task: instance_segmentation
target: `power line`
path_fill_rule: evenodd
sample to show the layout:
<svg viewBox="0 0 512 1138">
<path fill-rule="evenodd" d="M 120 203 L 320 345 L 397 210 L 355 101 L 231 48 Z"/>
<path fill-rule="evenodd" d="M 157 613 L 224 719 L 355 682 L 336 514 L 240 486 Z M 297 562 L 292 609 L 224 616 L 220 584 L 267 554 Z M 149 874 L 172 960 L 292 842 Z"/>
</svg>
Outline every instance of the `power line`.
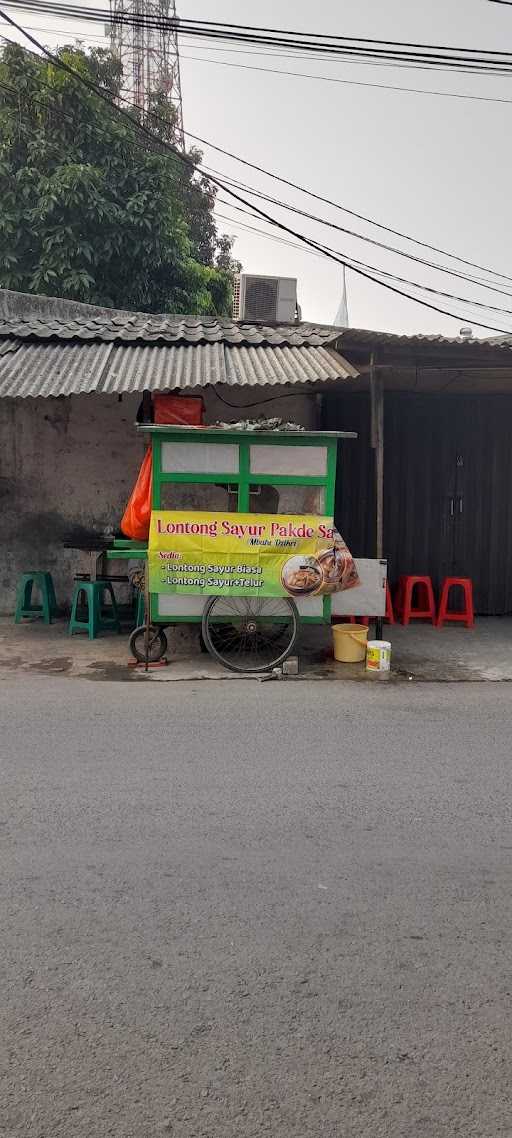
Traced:
<svg viewBox="0 0 512 1138">
<path fill-rule="evenodd" d="M 289 77 L 333 83 L 340 85 L 362 87 L 372 89 L 387 90 L 393 92 L 446 98 L 467 101 L 475 101 L 494 104 L 512 105 L 512 99 L 496 96 L 474 95 L 466 93 L 407 87 L 394 84 L 388 84 L 301 72 L 279 68 L 272 68 L 217 59 L 210 59 L 204 56 L 194 56 L 180 52 L 180 58 L 209 64 Z M 236 54 L 248 54 L 254 56 L 264 55 L 268 58 L 275 58 L 278 53 L 266 52 L 244 52 L 237 49 L 221 48 L 216 49 L 211 46 L 209 50 L 232 51 Z M 28 30 L 44 32 L 56 36 L 60 35 L 59 29 L 26 25 Z M 89 34 L 77 37 L 105 42 L 105 36 Z M 309 58 L 302 55 L 286 54 L 283 58 L 298 59 Z M 196 50 L 203 45 L 195 45 Z M 329 62 L 339 62 L 336 58 Z"/>
<path fill-rule="evenodd" d="M 407 87 L 394 84 L 385 84 L 347 78 L 306 73 L 280 68 L 271 68 L 217 59 L 210 59 L 204 56 L 193 56 L 180 52 L 180 58 L 192 61 L 258 72 L 310 80 L 334 83 L 340 85 L 361 87 L 409 94 L 433 96 L 466 101 L 475 101 L 494 104 L 512 105 L 512 99 L 495 96 L 473 95 L 466 93 Z M 209 49 L 226 52 L 230 51 L 237 54 L 275 58 L 280 53 L 272 52 L 245 52 L 238 49 L 220 48 L 215 49 L 211 44 Z M 59 29 L 40 26 L 26 25 L 27 30 L 39 31 L 56 36 L 60 35 Z M 80 35 L 76 38 L 105 42 L 105 36 L 88 33 L 87 36 Z M 283 54 L 283 58 L 300 59 L 309 58 L 302 55 Z M 336 58 L 326 62 L 339 62 Z M 199 44 L 194 46 L 198 49 L 203 46 Z"/>
<path fill-rule="evenodd" d="M 212 174 L 222 179 L 222 185 L 234 187 L 245 191 L 258 198 L 313 221 L 365 242 L 383 250 L 394 254 L 470 283 L 475 283 L 491 291 L 507 296 L 512 295 L 508 290 L 496 287 L 493 283 L 475 275 L 464 273 L 425 259 L 401 249 L 384 243 L 365 235 L 312 214 L 279 199 L 263 193 L 244 183 L 228 177 L 217 170 L 201 165 L 197 168 L 203 173 Z M 167 121 L 152 112 L 147 113 L 167 126 Z M 122 101 L 131 106 L 131 100 L 121 97 Z"/>
<path fill-rule="evenodd" d="M 367 236 L 337 225 L 322 218 L 316 217 L 288 204 L 270 196 L 257 191 L 248 186 L 231 179 L 226 179 L 226 183 L 237 186 L 253 194 L 253 195 L 292 211 L 326 226 L 340 230 L 348 235 L 367 242 L 388 251 L 425 265 L 430 268 L 437 270 L 464 280 L 469 280 L 473 283 L 481 284 L 493 291 L 501 293 L 504 295 L 511 295 L 508 291 L 494 287 L 491 283 L 479 278 L 475 278 L 474 275 L 462 274 L 455 270 L 426 260 L 394 247 L 390 247 Z M 510 280 L 512 284 L 512 279 L 503 274 L 497 273 L 493 270 L 486 269 L 482 266 L 474 265 L 444 251 L 438 250 L 443 255 L 455 259 L 472 267 L 477 267 L 480 271 L 489 272 L 501 279 Z M 388 228 L 383 226 L 382 228 L 408 240 L 415 240 Z M 361 215 L 355 214 L 351 211 L 347 211 L 344 207 L 340 207 L 337 203 L 329 202 L 332 205 L 359 218 Z M 167 122 L 153 112 L 148 112 L 151 117 L 158 121 L 165 123 Z M 259 167 L 255 167 L 250 163 L 244 163 L 265 173 L 272 177 L 279 177 L 263 170 Z M 219 171 L 214 170 L 210 171 L 217 176 L 224 177 Z M 364 218 L 369 224 L 379 225 L 370 219 Z M 197 139 L 203 144 L 213 146 L 205 140 Z M 421 242 L 415 242 L 427 248 L 436 248 L 426 245 Z M 301 189 L 306 193 L 310 193 L 302 187 L 295 186 L 296 189 Z M 226 154 L 229 153 L 217 147 L 212 147 Z M 240 161 L 244 161 L 237 156 L 230 155 Z M 286 179 L 277 178 L 278 180 L 283 181 L 289 184 Z M 122 100 L 130 105 L 130 99 Z M 202 169 L 208 171 L 208 167 L 203 166 Z M 329 200 L 320 197 L 319 200 L 327 201 Z M 311 195 L 315 197 L 319 197 L 319 195 Z M 197 136 L 189 135 L 192 138 Z"/>
<path fill-rule="evenodd" d="M 460 279 L 479 284 L 488 289 L 506 295 L 511 295 L 507 290 L 497 288 L 490 282 L 470 274 L 463 274 L 454 269 L 431 262 L 404 251 L 377 241 L 369 237 L 310 214 L 275 198 L 260 192 L 245 184 L 229 178 L 216 170 L 201 165 L 201 171 L 215 175 L 223 180 L 223 186 L 231 185 L 244 190 L 261 199 L 265 200 L 329 227 L 398 255 L 417 262 Z M 505 275 L 470 262 L 394 230 L 389 228 L 344 207 L 276 175 L 202 139 L 189 133 L 188 136 L 232 158 L 275 179 L 293 187 L 348 214 L 417 244 L 440 253 L 480 271 L 487 272 L 500 279 L 512 282 L 512 278 Z M 167 126 L 167 121 L 154 112 L 149 112 L 151 117 Z M 121 100 L 131 105 L 130 99 Z"/>
<path fill-rule="evenodd" d="M 497 312 L 512 316 L 512 310 L 492 305 L 453 294 L 416 282 L 352 257 L 348 254 L 343 254 L 338 250 L 319 242 L 311 242 L 312 249 L 302 250 L 308 252 L 316 250 L 316 255 L 322 256 L 331 253 L 338 257 L 344 256 L 348 258 L 346 262 L 347 267 L 354 268 L 358 266 L 376 274 L 378 278 L 383 278 L 397 282 L 430 294 L 453 300 L 491 312 Z M 35 102 L 61 117 L 73 122 L 73 116 L 54 108 L 49 104 L 35 98 Z M 17 93 L 15 88 L 0 84 L 1 88 L 16 97 Z M 255 216 L 253 212 L 232 205 L 233 208 L 251 217 Z M 245 226 L 270 239 L 273 236 L 253 227 Z M 281 243 L 302 249 L 302 246 L 281 239 Z M 279 226 L 279 222 L 270 219 L 268 224 Z M 375 283 L 384 283 L 380 279 Z M 409 299 L 418 299 L 413 297 Z"/>
<path fill-rule="evenodd" d="M 348 236 L 360 239 L 371 245 L 393 254 L 405 257 L 407 259 L 424 266 L 468 282 L 478 284 L 494 292 L 504 295 L 511 296 L 509 291 L 498 288 L 484 279 L 452 270 L 440 265 L 383 243 L 342 226 L 337 225 L 280 200 L 260 192 L 242 183 L 231 180 L 227 184 L 244 190 L 252 195 L 292 212 L 308 220 L 316 222 L 343 233 Z M 208 166 L 201 169 L 208 171 Z"/>
<path fill-rule="evenodd" d="M 330 206 L 359 220 L 372 225 L 401 239 L 409 241 L 424 248 L 482 272 L 486 272 L 494 276 L 512 283 L 512 277 L 468 260 L 402 232 L 359 213 L 277 174 L 212 143 L 205 139 L 190 132 L 185 132 L 188 137 L 201 144 L 252 169 L 294 189 L 301 192 L 314 199 Z"/>
<path fill-rule="evenodd" d="M 117 106 L 103 89 L 75 70 L 62 59 L 52 53 L 4 12 L 0 8 L 0 16 L 20 32 L 32 43 L 56 66 L 69 74 L 104 101 L 117 114 L 128 120 L 134 128 L 166 150 L 175 158 L 195 171 L 195 164 L 185 155 L 169 144 L 156 136 L 144 125 L 134 120 L 132 116 L 121 107 Z M 359 276 L 378 284 L 396 294 L 417 302 L 431 310 L 461 320 L 461 315 L 424 300 L 420 300 L 397 286 L 383 281 L 337 254 L 326 252 L 326 257 L 336 263 L 352 268 Z M 213 176 L 208 174 L 208 180 L 218 187 L 222 187 L 230 196 L 243 205 L 249 205 L 253 212 L 267 222 L 298 240 L 307 246 L 322 250 L 321 246 L 309 238 L 274 218 L 258 207 L 247 201 Z M 474 319 L 473 323 L 480 327 L 508 335 L 510 331 Z M 471 305 L 480 303 L 460 297 L 462 303 Z M 429 290 L 437 295 L 443 295 L 434 290 Z"/>
<path fill-rule="evenodd" d="M 250 225 L 235 218 L 230 217 L 215 210 L 216 217 L 231 224 L 238 228 L 258 234 L 259 236 L 276 243 L 316 257 L 323 258 L 325 250 L 329 250 L 328 246 L 318 246 L 323 252 L 307 249 L 303 249 L 301 245 L 296 242 L 289 241 L 270 233 L 268 233 L 258 227 Z M 384 276 L 399 280 L 394 274 L 390 274 L 381 269 L 375 269 L 376 272 Z M 414 282 L 409 282 L 412 286 L 422 289 L 425 287 Z M 254 216 L 244 209 L 239 211 L 247 214 L 249 216 Z M 469 300 L 464 300 L 469 306 L 473 306 L 473 302 Z M 349 270 L 354 265 L 346 263 Z M 362 262 L 355 261 L 354 264 L 362 264 Z M 238 209 L 240 207 L 230 206 L 234 209 Z M 507 313 L 511 310 L 502 310 Z"/>
<path fill-rule="evenodd" d="M 300 41 L 311 41 L 311 33 L 248 25 L 234 24 L 226 22 L 181 18 L 148 15 L 143 17 L 149 22 L 169 23 L 173 26 L 177 25 L 179 29 L 191 27 L 202 28 L 236 34 L 248 32 L 256 35 L 264 33 L 282 36 L 294 36 Z M 332 44 L 341 43 L 367 44 L 399 48 L 439 51 L 450 51 L 469 55 L 483 52 L 488 55 L 512 55 L 511 53 L 489 49 L 480 49 L 402 41 L 379 40 L 366 37 L 342 36 L 338 34 L 320 33 L 316 32 L 316 39 L 328 41 Z M 9 7 L 22 7 L 29 8 L 36 7 L 43 10 L 72 10 L 76 18 L 86 14 L 92 14 L 98 23 L 103 20 L 105 14 L 101 9 L 81 7 L 62 3 L 44 3 L 40 0 L 33 3 L 28 0 L 10 0 Z M 130 12 L 127 19 L 132 20 L 134 16 Z M 122 11 L 118 18 L 122 18 Z"/>
<path fill-rule="evenodd" d="M 470 284 L 476 284 L 486 289 L 508 297 L 512 297 L 512 292 L 504 289 L 495 288 L 483 279 L 454 272 L 450 274 Z M 216 199 L 220 204 L 227 205 L 239 212 L 247 214 L 249 216 L 254 217 L 254 214 L 249 211 L 225 201 L 221 198 Z M 418 263 L 434 268 L 438 268 L 436 266 L 420 259 L 419 258 Z M 328 248 L 328 247 L 322 244 L 322 248 Z M 394 251 L 389 248 L 388 251 Z"/>
<path fill-rule="evenodd" d="M 321 81 L 344 85 L 381 89 L 397 92 L 434 96 L 455 99 L 512 105 L 512 99 L 497 97 L 472 95 L 468 94 L 433 90 L 418 89 L 395 85 L 376 83 L 360 80 L 353 80 L 330 76 L 312 74 L 286 70 L 259 67 L 255 65 L 234 63 L 230 61 L 209 59 L 205 57 L 192 56 L 183 53 L 179 55 L 183 59 L 193 60 L 234 68 L 289 77 Z"/>
<path fill-rule="evenodd" d="M 473 262 L 416 238 L 371 219 L 320 195 L 314 193 L 288 179 L 283 178 L 206 140 L 189 132 L 185 132 L 188 137 L 221 153 L 253 169 L 285 184 L 350 215 L 366 223 L 375 226 L 400 238 L 411 242 L 447 257 L 471 268 L 475 268 L 482 272 L 488 272 L 503 280 L 512 281 L 507 275 Z M 466 96 L 470 98 L 480 98 L 475 96 Z M 159 118 L 153 113 L 152 117 Z"/>
<path fill-rule="evenodd" d="M 370 270 L 378 275 L 432 294 L 465 303 L 482 309 L 512 316 L 512 310 L 506 308 L 495 306 L 442 291 L 433 287 L 416 282 L 375 266 L 366 263 L 353 257 L 349 254 L 343 254 L 347 259 L 347 267 L 352 268 L 359 266 Z M 314 247 L 320 251 L 341 255 L 339 251 L 325 244 L 314 242 Z M 232 206 L 231 208 L 237 209 L 240 207 Z M 222 199 L 218 199 L 223 204 L 230 204 L 222 202 Z"/>
<path fill-rule="evenodd" d="M 217 46 L 213 43 L 196 43 L 192 37 L 189 46 L 193 46 L 195 50 L 201 50 L 255 57 L 262 57 L 272 59 L 279 59 L 310 60 L 310 55 L 305 55 L 298 50 L 293 52 L 289 51 L 282 51 L 277 48 L 269 50 L 252 50 L 248 48 L 237 48 L 222 46 Z M 398 62 L 389 62 L 362 58 L 345 60 L 341 57 L 341 62 L 349 66 L 369 66 L 373 68 L 377 67 L 397 70 L 403 68 L 416 70 L 437 71 L 458 74 L 457 70 L 453 71 L 448 67 L 437 67 L 433 65 L 426 67 L 419 65 L 405 65 Z M 50 28 L 39 25 L 25 25 L 28 30 L 48 32 L 53 35 L 58 36 L 59 32 L 56 27 Z M 321 57 L 323 63 L 340 63 L 340 57 L 325 55 Z M 55 14 L 55 19 L 64 21 L 71 19 L 75 21 L 79 18 Z M 88 32 L 87 39 L 105 40 L 105 35 L 97 35 Z M 180 38 L 187 44 L 187 36 L 184 32 Z M 469 71 L 468 74 L 485 74 L 477 70 L 473 72 Z M 79 33 L 79 38 L 85 38 L 83 33 Z"/>
<path fill-rule="evenodd" d="M 186 19 L 176 20 L 131 13 L 117 16 L 118 21 L 140 26 L 168 27 L 191 36 L 222 41 L 294 48 L 319 55 L 334 54 L 349 58 L 365 57 L 374 60 L 384 59 L 414 65 L 418 63 L 449 65 L 460 70 L 479 68 L 489 73 L 499 73 L 500 69 L 510 75 L 512 53 L 490 49 L 456 48 L 441 45 L 408 44 L 396 41 L 381 41 L 360 37 L 346 37 L 318 34 L 313 38 L 309 33 L 287 32 L 275 28 L 269 29 Z M 78 9 L 64 3 L 43 3 L 39 0 L 11 0 L 11 6 L 42 13 L 47 12 L 71 18 L 99 22 L 104 19 L 109 20 L 109 13 L 99 9 L 82 7 Z"/>
</svg>

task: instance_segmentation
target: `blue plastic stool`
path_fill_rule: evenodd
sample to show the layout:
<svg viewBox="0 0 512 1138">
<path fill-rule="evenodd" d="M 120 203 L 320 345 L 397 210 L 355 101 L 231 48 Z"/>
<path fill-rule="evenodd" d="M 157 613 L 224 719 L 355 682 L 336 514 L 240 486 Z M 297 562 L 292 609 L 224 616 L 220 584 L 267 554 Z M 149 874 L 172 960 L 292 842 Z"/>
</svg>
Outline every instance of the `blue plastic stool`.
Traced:
<svg viewBox="0 0 512 1138">
<path fill-rule="evenodd" d="M 121 628 L 116 600 L 112 584 L 106 581 L 98 581 L 92 582 L 82 581 L 76 583 L 73 595 L 69 628 L 69 636 L 76 631 L 87 631 L 89 639 L 93 639 L 102 631 L 113 631 L 121 632 Z M 79 602 L 82 594 L 84 595 L 87 607 L 87 619 L 82 619 L 78 617 Z M 102 612 L 105 591 L 110 596 L 110 613 L 106 616 Z"/>
<path fill-rule="evenodd" d="M 17 595 L 15 615 L 15 623 L 21 623 L 23 618 L 41 616 L 45 624 L 51 624 L 53 618 L 57 612 L 57 605 L 54 586 L 51 574 L 47 572 L 33 571 L 22 574 L 17 587 Z M 41 604 L 34 604 L 32 598 L 34 589 L 40 590 L 41 598 Z"/>
</svg>

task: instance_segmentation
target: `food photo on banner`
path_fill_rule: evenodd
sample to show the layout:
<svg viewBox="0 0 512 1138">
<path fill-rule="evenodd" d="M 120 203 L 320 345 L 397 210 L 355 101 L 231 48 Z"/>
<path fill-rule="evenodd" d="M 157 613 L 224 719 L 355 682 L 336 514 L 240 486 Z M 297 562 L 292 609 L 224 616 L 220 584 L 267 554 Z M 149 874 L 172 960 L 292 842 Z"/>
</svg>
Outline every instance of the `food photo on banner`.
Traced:
<svg viewBox="0 0 512 1138">
<path fill-rule="evenodd" d="M 148 553 L 149 565 L 149 588 L 152 593 L 169 594 L 247 595 L 300 597 L 329 594 L 354 587 L 360 584 L 354 560 L 330 517 L 251 514 L 167 511 L 152 511 Z"/>
</svg>

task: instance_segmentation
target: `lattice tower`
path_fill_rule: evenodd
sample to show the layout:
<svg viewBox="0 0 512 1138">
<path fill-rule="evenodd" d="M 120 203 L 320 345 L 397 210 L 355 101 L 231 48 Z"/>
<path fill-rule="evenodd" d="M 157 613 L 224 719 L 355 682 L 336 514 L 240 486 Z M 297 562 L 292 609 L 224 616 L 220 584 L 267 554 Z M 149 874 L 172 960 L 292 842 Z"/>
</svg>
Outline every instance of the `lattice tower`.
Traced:
<svg viewBox="0 0 512 1138">
<path fill-rule="evenodd" d="M 177 20 L 175 0 L 110 0 L 111 22 L 109 28 L 111 50 L 122 64 L 124 77 L 122 94 L 141 110 L 143 119 L 151 125 L 150 109 L 152 96 L 162 93 L 176 110 L 176 139 L 179 146 L 184 150 L 183 113 L 181 88 L 178 37 L 176 28 L 168 25 L 169 19 Z M 151 24 L 146 21 L 149 16 L 153 20 Z M 118 19 L 122 13 L 123 23 Z M 133 16 L 133 24 L 128 20 Z"/>
</svg>

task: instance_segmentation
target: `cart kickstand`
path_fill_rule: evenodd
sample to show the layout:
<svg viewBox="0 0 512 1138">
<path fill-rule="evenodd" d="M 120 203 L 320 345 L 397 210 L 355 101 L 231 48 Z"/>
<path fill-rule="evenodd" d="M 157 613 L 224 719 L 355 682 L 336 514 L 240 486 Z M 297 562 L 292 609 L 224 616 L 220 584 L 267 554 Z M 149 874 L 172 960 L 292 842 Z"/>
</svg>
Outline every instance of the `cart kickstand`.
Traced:
<svg viewBox="0 0 512 1138">
<path fill-rule="evenodd" d="M 147 673 L 149 669 L 149 640 L 150 618 L 150 613 L 149 608 L 150 604 L 149 587 L 149 575 L 147 563 L 145 567 L 144 582 L 145 604 L 145 631 L 144 635 L 145 655 L 145 673 Z"/>
</svg>

